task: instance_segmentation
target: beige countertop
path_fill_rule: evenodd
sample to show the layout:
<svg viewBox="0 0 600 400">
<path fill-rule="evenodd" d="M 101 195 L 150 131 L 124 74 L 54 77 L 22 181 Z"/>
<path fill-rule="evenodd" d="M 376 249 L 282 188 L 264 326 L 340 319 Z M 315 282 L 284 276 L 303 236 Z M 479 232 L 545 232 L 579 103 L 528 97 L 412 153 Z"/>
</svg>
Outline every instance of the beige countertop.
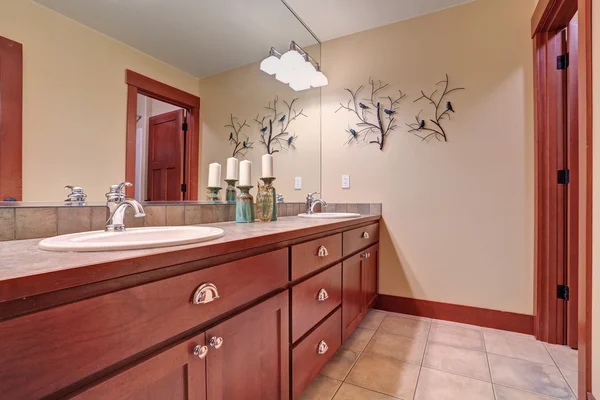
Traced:
<svg viewBox="0 0 600 400">
<path fill-rule="evenodd" d="M 350 227 L 380 220 L 380 215 L 365 215 L 355 219 L 306 219 L 295 217 L 285 217 L 270 223 L 238 224 L 231 222 L 201 225 L 219 227 L 225 231 L 225 235 L 218 239 L 191 245 L 177 246 L 153 249 L 109 252 L 75 253 L 65 253 L 44 251 L 38 248 L 39 239 L 8 241 L 0 244 L 0 303 L 13 300 L 138 273 L 264 246 L 342 228 Z"/>
</svg>

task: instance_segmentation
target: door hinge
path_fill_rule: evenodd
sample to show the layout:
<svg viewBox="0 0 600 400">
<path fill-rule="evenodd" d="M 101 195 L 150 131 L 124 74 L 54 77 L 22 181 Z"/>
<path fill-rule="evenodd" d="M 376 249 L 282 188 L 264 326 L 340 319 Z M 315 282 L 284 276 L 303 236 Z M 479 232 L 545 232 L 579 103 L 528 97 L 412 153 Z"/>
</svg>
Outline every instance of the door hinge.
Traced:
<svg viewBox="0 0 600 400">
<path fill-rule="evenodd" d="M 557 57 L 557 69 L 560 70 L 566 70 L 569 66 L 569 53 L 567 53 Z"/>
<path fill-rule="evenodd" d="M 187 190 L 187 185 L 185 184 L 181 184 L 181 192 L 185 193 Z"/>
<path fill-rule="evenodd" d="M 185 132 L 189 131 L 188 130 L 188 126 L 187 122 L 184 122 L 182 125 L 182 130 Z"/>
<path fill-rule="evenodd" d="M 557 183 L 560 184 L 570 184 L 570 171 L 569 169 L 565 169 L 563 170 L 559 170 L 557 174 Z"/>
<path fill-rule="evenodd" d="M 570 294 L 569 287 L 566 285 L 558 285 L 557 288 L 557 298 L 560 299 L 567 301 L 569 301 Z"/>
</svg>

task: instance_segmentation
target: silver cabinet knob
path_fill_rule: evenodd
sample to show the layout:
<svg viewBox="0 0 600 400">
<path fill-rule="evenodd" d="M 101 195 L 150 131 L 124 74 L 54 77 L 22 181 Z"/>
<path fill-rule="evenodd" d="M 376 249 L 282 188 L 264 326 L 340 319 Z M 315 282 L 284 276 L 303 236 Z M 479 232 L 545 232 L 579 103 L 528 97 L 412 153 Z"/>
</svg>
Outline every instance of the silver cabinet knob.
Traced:
<svg viewBox="0 0 600 400">
<path fill-rule="evenodd" d="M 327 300 L 329 297 L 328 292 L 323 288 L 319 290 L 317 298 L 319 302 L 320 302 Z"/>
<path fill-rule="evenodd" d="M 214 301 L 219 298 L 219 294 L 217 288 L 214 284 L 210 283 L 204 283 L 197 288 L 193 296 L 192 300 L 192 304 L 206 304 Z"/>
<path fill-rule="evenodd" d="M 321 340 L 318 345 L 318 349 L 317 351 L 319 355 L 321 355 L 325 354 L 328 350 L 328 346 L 324 340 Z"/>
<path fill-rule="evenodd" d="M 320 246 L 318 250 L 318 257 L 325 257 L 329 255 L 327 248 L 324 246 Z"/>
<path fill-rule="evenodd" d="M 365 253 L 363 253 L 362 252 L 361 257 L 366 259 L 367 257 L 368 259 L 368 255 L 365 251 Z"/>
<path fill-rule="evenodd" d="M 363 231 L 362 238 L 365 239 L 369 239 L 370 237 L 369 233 L 365 231 L 364 233 Z"/>
<path fill-rule="evenodd" d="M 219 349 L 223 344 L 223 338 L 221 337 L 211 337 L 210 341 L 209 342 L 210 346 L 214 347 L 215 349 Z"/>
<path fill-rule="evenodd" d="M 207 346 L 203 346 L 197 345 L 194 347 L 193 354 L 196 356 L 201 359 L 204 359 L 206 356 L 208 352 L 208 348 Z"/>
</svg>

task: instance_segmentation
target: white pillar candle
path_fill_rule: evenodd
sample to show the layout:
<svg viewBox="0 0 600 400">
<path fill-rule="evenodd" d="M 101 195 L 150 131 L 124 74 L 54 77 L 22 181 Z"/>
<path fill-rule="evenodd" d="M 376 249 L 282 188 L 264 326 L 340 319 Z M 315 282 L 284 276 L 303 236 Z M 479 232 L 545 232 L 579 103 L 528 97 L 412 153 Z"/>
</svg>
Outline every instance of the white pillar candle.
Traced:
<svg viewBox="0 0 600 400">
<path fill-rule="evenodd" d="M 251 186 L 251 176 L 252 162 L 247 160 L 245 160 L 240 162 L 239 182 L 239 186 Z"/>
<path fill-rule="evenodd" d="M 239 163 L 236 157 L 231 157 L 227 159 L 227 168 L 226 179 L 229 180 L 238 180 L 238 173 Z"/>
<path fill-rule="evenodd" d="M 274 177 L 273 168 L 273 156 L 269 154 L 266 154 L 262 156 L 262 173 L 261 177 L 266 178 Z"/>
<path fill-rule="evenodd" d="M 209 170 L 208 187 L 222 187 L 220 186 L 221 176 L 221 165 L 217 163 L 211 163 L 209 166 Z"/>
</svg>

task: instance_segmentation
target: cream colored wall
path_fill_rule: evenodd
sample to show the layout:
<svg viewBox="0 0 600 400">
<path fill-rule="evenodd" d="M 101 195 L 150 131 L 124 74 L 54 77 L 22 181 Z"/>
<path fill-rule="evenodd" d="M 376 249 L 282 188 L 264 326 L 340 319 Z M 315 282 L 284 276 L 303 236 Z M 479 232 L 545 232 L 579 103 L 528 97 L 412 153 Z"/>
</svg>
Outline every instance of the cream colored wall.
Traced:
<svg viewBox="0 0 600 400">
<path fill-rule="evenodd" d="M 592 264 L 593 268 L 592 273 L 592 383 L 592 390 L 597 399 L 600 395 L 600 144 L 596 138 L 600 137 L 600 60 L 600 16 L 600 7 L 592 7 L 592 58 L 593 62 L 592 66 L 593 86 L 593 135 L 594 139 L 593 148 L 593 163 L 592 184 L 593 188 L 592 233 Z"/>
<path fill-rule="evenodd" d="M 519 0 L 479 0 L 461 6 L 323 43 L 322 64 L 330 84 L 323 89 L 323 197 L 332 202 L 383 202 L 380 293 L 529 314 L 533 314 L 533 144 L 532 45 L 529 32 L 532 3 Z M 399 126 L 391 135 L 383 151 L 372 145 L 360 147 L 344 146 L 347 125 L 357 122 L 346 112 L 335 113 L 341 101 L 348 101 L 343 88 L 366 84 L 369 76 L 389 82 L 393 92 L 400 88 L 410 96 L 400 104 Z M 424 104 L 412 104 L 422 89 L 430 91 L 448 73 L 453 84 L 468 88 L 451 96 L 456 112 L 451 122 L 446 122 L 449 138 L 448 144 L 432 140 L 424 142 L 407 132 L 404 122 L 411 122 Z M 352 189 L 341 190 L 341 174 L 350 174 Z"/>
<path fill-rule="evenodd" d="M 224 126 L 230 123 L 230 114 L 238 118 L 241 124 L 246 119 L 248 126 L 241 131 L 248 135 L 254 143 L 254 149 L 250 150 L 245 157 L 239 156 L 240 160 L 247 159 L 253 162 L 253 181 L 255 186 L 261 174 L 261 156 L 266 153 L 266 149 L 259 141 L 260 135 L 259 126 L 254 120 L 258 113 L 264 113 L 266 105 L 277 95 L 279 99 L 279 109 L 285 110 L 284 100 L 289 102 L 297 97 L 295 107 L 298 112 L 303 109 L 307 117 L 300 117 L 291 123 L 289 131 L 298 135 L 295 149 L 274 154 L 274 168 L 277 179 L 274 183 L 277 193 L 283 193 L 286 201 L 304 201 L 308 192 L 319 192 L 320 185 L 320 101 L 318 88 L 296 92 L 259 69 L 259 63 L 253 63 L 200 80 L 200 88 L 203 144 L 202 153 L 203 166 L 216 161 L 223 166 L 222 176 L 224 180 L 226 171 L 226 159 L 232 156 L 233 148 L 228 141 L 231 129 Z M 201 198 L 207 184 L 208 176 L 200 166 Z M 302 177 L 302 190 L 294 190 L 294 179 L 297 175 Z M 316 56 L 317 49 L 306 49 Z M 252 193 L 257 193 L 255 188 Z"/>
<path fill-rule="evenodd" d="M 110 185 L 124 180 L 125 160 L 126 93 L 125 70 L 130 69 L 196 95 L 198 94 L 198 79 L 164 63 L 28 0 L 2 0 L 0 4 L 0 35 L 22 43 L 24 47 L 23 160 L 23 196 L 26 201 L 44 200 L 63 201 L 65 195 L 64 184 L 83 185 L 91 200 L 104 200 L 104 194 Z"/>
</svg>

